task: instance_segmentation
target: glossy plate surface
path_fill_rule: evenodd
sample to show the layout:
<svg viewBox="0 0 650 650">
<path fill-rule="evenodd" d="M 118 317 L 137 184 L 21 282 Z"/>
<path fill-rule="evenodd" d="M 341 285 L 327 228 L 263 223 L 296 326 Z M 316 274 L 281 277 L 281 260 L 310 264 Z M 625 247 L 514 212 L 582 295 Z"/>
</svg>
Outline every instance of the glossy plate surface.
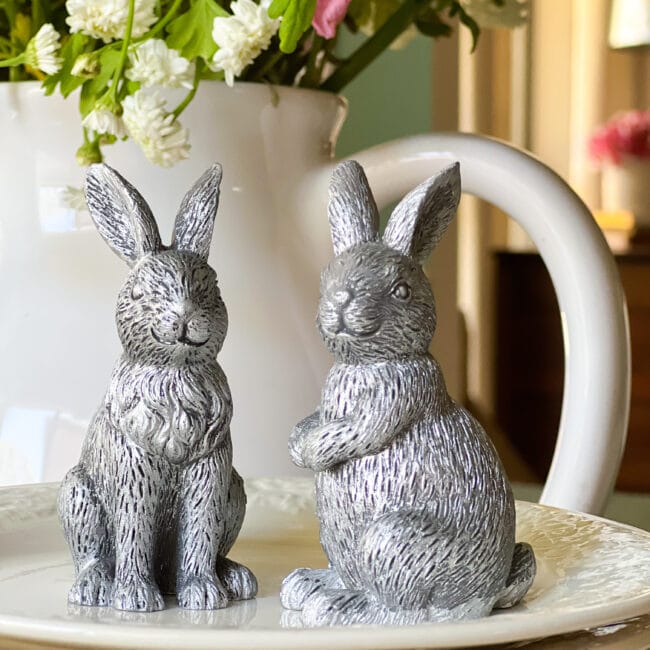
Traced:
<svg viewBox="0 0 650 650">
<path fill-rule="evenodd" d="M 358 627 L 303 630 L 292 627 L 297 621 L 284 615 L 277 595 L 282 578 L 296 566 L 326 566 L 319 544 L 317 523 L 313 515 L 312 482 L 308 480 L 259 479 L 247 482 L 249 509 L 241 536 L 231 556 L 250 565 L 261 583 L 258 600 L 239 603 L 217 612 L 190 612 L 179 610 L 171 599 L 165 611 L 152 614 L 128 614 L 100 608 L 68 608 L 65 598 L 74 572 L 55 514 L 56 485 L 39 485 L 0 489 L 0 646 L 10 638 L 72 646 L 132 648 L 245 648 L 249 649 L 332 648 L 435 648 L 468 647 L 537 638 L 609 624 L 650 612 L 650 533 L 593 517 L 522 502 L 518 502 L 518 540 L 531 542 L 539 559 L 538 577 L 522 605 L 478 621 L 406 627 Z"/>
</svg>

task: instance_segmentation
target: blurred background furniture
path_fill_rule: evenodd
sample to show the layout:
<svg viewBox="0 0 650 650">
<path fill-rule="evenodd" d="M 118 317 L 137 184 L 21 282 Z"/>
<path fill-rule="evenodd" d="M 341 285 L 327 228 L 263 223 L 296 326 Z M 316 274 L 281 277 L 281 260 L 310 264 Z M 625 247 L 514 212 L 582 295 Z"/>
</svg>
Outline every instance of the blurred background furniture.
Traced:
<svg viewBox="0 0 650 650">
<path fill-rule="evenodd" d="M 537 481 L 543 481 L 551 462 L 562 401 L 564 362 L 560 313 L 550 279 L 541 259 L 536 253 L 499 251 L 495 253 L 497 267 L 496 348 L 495 378 L 496 394 L 496 421 L 501 430 L 533 472 Z M 616 254 L 616 261 L 627 298 L 630 322 L 632 357 L 632 389 L 630 419 L 626 446 L 616 487 L 621 490 L 650 493 L 650 348 L 650 248 L 632 248 L 628 252 Z"/>
</svg>

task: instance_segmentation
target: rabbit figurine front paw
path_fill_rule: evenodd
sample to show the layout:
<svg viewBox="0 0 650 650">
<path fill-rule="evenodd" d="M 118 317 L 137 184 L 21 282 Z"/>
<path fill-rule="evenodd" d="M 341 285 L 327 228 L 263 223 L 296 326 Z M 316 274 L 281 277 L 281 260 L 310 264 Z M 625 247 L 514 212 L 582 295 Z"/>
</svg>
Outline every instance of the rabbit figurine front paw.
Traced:
<svg viewBox="0 0 650 650">
<path fill-rule="evenodd" d="M 242 526 L 246 501 L 242 480 L 232 466 L 232 449 L 229 426 L 233 410 L 227 379 L 217 361 L 227 330 L 227 315 L 214 271 L 207 263 L 218 201 L 222 167 L 213 165 L 186 195 L 176 218 L 172 246 L 163 246 L 154 217 L 141 195 L 115 171 L 106 165 L 93 165 L 88 172 L 86 190 L 89 211 L 103 239 L 132 269 L 118 296 L 116 323 L 124 351 L 115 366 L 104 401 L 90 424 L 79 462 L 65 477 L 59 493 L 59 514 L 76 569 L 76 578 L 68 597 L 70 604 L 114 607 L 121 610 L 152 611 L 164 608 L 163 593 L 176 593 L 181 608 L 214 609 L 225 607 L 230 600 L 254 598 L 258 585 L 249 569 L 226 558 Z"/>
<path fill-rule="evenodd" d="M 427 351 L 436 326 L 436 310 L 431 288 L 421 266 L 454 217 L 460 195 L 459 165 L 454 164 L 416 188 L 395 208 L 382 238 L 378 235 L 379 215 L 364 172 L 356 162 L 344 162 L 335 169 L 330 188 L 329 216 L 335 256 L 322 275 L 318 327 L 335 361 L 326 381 L 319 410 L 298 424 L 290 438 L 290 455 L 296 464 L 316 470 L 316 500 L 323 548 L 330 563 L 327 570 L 298 569 L 285 578 L 280 597 L 285 608 L 301 611 L 303 625 L 407 623 L 467 619 L 488 615 L 494 607 L 512 607 L 524 597 L 536 572 L 534 554 L 528 543 L 515 544 L 515 512 L 512 492 L 496 452 L 479 423 L 449 397 L 440 368 Z"/>
</svg>

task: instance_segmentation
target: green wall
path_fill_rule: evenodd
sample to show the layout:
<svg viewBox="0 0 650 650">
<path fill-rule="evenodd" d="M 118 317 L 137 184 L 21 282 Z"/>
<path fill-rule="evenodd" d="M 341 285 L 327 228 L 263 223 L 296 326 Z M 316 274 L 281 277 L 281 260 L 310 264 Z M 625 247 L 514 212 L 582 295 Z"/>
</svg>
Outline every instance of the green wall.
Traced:
<svg viewBox="0 0 650 650">
<path fill-rule="evenodd" d="M 432 48 L 430 39 L 418 35 L 404 49 L 386 51 L 344 89 L 343 94 L 349 99 L 349 115 L 342 131 L 337 150 L 339 157 L 347 156 L 361 149 L 406 135 L 430 131 L 432 108 L 432 87 L 431 78 Z M 348 52 L 359 39 L 350 36 L 341 44 L 344 51 Z"/>
</svg>

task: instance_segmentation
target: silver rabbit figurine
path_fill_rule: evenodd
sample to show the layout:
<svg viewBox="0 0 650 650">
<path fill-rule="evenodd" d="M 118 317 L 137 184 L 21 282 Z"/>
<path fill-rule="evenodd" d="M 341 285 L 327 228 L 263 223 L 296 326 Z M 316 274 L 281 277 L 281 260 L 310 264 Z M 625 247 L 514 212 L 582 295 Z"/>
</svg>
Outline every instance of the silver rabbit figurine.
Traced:
<svg viewBox="0 0 650 650">
<path fill-rule="evenodd" d="M 226 558 L 242 526 L 246 501 L 242 480 L 232 466 L 232 448 L 229 426 L 233 410 L 227 379 L 216 359 L 227 332 L 227 314 L 213 269 L 207 263 L 219 195 L 222 168 L 215 163 L 184 197 L 176 218 L 172 246 L 163 246 L 151 209 L 136 189 L 107 165 L 92 165 L 87 175 L 86 194 L 89 211 L 103 239 L 132 269 L 118 296 L 116 321 L 123 352 L 114 368 L 105 399 L 90 424 L 78 464 L 65 477 L 59 493 L 59 515 L 74 562 L 76 578 L 67 598 L 72 605 L 113 606 L 119 610 L 152 611 L 164 608 L 163 593 L 176 593 L 179 607 L 194 609 L 223 609 L 229 601 L 255 597 L 257 581 L 249 569 Z"/>
<path fill-rule="evenodd" d="M 289 450 L 295 465 L 315 469 L 317 511 L 322 545 L 329 561 L 328 570 L 297 569 L 284 580 L 280 595 L 284 608 L 301 611 L 300 624 L 310 626 L 365 623 L 378 624 L 470 619 L 486 615 L 494 608 L 509 608 L 521 600 L 532 583 L 536 569 L 534 554 L 528 543 L 515 544 L 515 512 L 512 492 L 496 451 L 479 423 L 448 395 L 440 367 L 427 351 L 437 323 L 433 294 L 421 266 L 454 217 L 460 195 L 459 164 L 455 164 L 418 186 L 395 207 L 382 238 L 378 234 L 379 214 L 363 169 L 356 162 L 344 162 L 336 168 L 331 183 L 328 211 L 335 256 L 322 275 L 317 327 L 335 360 L 323 388 L 320 409 L 297 424 L 290 437 Z"/>
</svg>

